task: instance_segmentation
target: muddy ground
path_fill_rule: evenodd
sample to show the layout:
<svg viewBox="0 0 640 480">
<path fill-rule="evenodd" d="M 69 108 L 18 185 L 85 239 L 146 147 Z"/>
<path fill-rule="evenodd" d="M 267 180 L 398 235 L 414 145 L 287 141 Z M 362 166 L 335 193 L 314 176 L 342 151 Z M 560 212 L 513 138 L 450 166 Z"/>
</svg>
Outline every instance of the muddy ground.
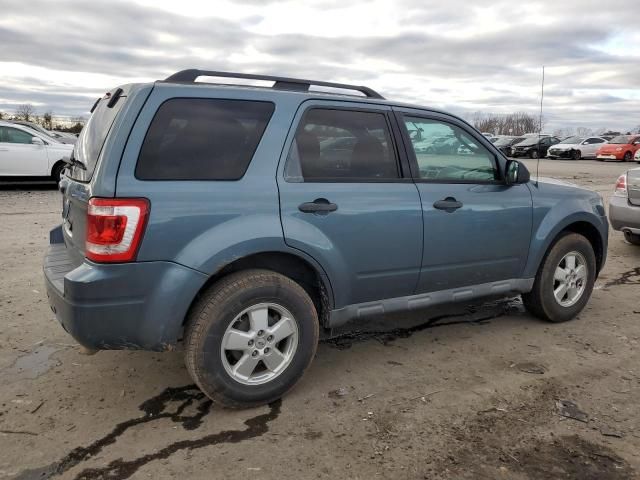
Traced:
<svg viewBox="0 0 640 480">
<path fill-rule="evenodd" d="M 539 321 L 523 312 L 518 299 L 386 317 L 350 325 L 322 343 L 309 373 L 286 398 L 269 406 L 249 411 L 227 411 L 216 408 L 191 384 L 180 353 L 105 352 L 85 357 L 54 319 L 42 288 L 41 261 L 50 229 L 59 222 L 61 200 L 53 187 L 13 186 L 0 191 L 0 478 L 45 479 L 206 478 L 210 479 L 391 478 L 533 479 L 544 478 L 613 479 L 640 478 L 640 248 L 626 244 L 619 232 L 611 232 L 608 261 L 586 310 L 574 321 L 556 326 Z M 574 181 L 608 196 L 619 173 L 633 165 L 542 160 L 541 174 Z"/>
</svg>

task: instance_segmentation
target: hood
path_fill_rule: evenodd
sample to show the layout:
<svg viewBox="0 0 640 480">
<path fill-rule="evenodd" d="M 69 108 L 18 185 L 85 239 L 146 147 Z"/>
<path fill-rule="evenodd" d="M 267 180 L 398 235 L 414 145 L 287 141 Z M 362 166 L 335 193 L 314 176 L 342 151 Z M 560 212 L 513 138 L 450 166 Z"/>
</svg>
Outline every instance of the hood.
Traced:
<svg viewBox="0 0 640 480">
<path fill-rule="evenodd" d="M 567 187 L 574 188 L 582 190 L 588 190 L 576 184 L 567 181 L 554 178 L 546 177 L 539 177 L 538 181 L 541 183 L 551 185 L 555 185 Z M 535 182 L 535 177 L 532 177 L 532 181 Z"/>
<path fill-rule="evenodd" d="M 557 143 L 559 144 L 551 145 L 550 148 L 551 149 L 566 150 L 575 149 L 579 147 L 579 144 L 571 144 Z"/>
<path fill-rule="evenodd" d="M 622 149 L 629 146 L 628 144 L 606 144 L 599 148 L 600 153 L 601 152 L 616 152 L 618 147 Z"/>
<path fill-rule="evenodd" d="M 57 143 L 50 143 L 47 147 L 47 148 L 56 150 L 61 151 L 70 152 L 73 150 L 74 146 L 73 144 Z"/>
</svg>

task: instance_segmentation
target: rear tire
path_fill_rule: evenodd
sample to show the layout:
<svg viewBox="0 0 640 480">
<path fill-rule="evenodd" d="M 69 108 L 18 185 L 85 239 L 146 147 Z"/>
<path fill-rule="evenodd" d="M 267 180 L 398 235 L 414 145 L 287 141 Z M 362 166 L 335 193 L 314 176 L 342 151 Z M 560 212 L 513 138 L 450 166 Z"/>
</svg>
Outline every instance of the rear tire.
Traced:
<svg viewBox="0 0 640 480">
<path fill-rule="evenodd" d="M 319 325 L 314 303 L 304 289 L 290 278 L 268 270 L 247 270 L 228 275 L 207 290 L 192 309 L 188 317 L 185 335 L 185 358 L 188 371 L 199 388 L 216 403 L 231 408 L 247 408 L 269 403 L 281 397 L 299 381 L 314 357 L 318 343 Z"/>
<path fill-rule="evenodd" d="M 629 151 L 625 153 L 623 160 L 624 162 L 628 162 L 633 160 L 632 153 Z"/>
<path fill-rule="evenodd" d="M 629 243 L 633 245 L 640 245 L 640 235 L 632 233 L 628 231 L 623 232 L 625 240 Z"/>
<path fill-rule="evenodd" d="M 567 233 L 562 236 L 551 246 L 541 264 L 535 279 L 532 291 L 522 295 L 523 302 L 528 311 L 539 318 L 552 322 L 563 322 L 574 318 L 584 307 L 588 301 L 592 292 L 596 274 L 596 262 L 595 255 L 592 245 L 584 236 L 574 233 Z M 575 259 L 571 268 L 571 257 Z"/>
</svg>

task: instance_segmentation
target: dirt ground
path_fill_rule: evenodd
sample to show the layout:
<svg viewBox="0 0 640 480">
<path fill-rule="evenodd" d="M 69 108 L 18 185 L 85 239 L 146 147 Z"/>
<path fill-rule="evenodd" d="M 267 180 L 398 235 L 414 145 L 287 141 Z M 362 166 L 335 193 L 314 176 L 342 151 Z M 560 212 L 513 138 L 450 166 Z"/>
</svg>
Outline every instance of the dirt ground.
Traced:
<svg viewBox="0 0 640 480">
<path fill-rule="evenodd" d="M 3 186 L 0 198 L 0 478 L 37 479 L 155 478 L 260 479 L 340 478 L 447 479 L 619 479 L 640 478 L 640 248 L 626 244 L 619 232 L 611 232 L 607 265 L 598 280 L 591 302 L 577 320 L 564 324 L 547 324 L 525 314 L 518 299 L 392 316 L 349 325 L 322 342 L 309 372 L 295 389 L 279 402 L 251 411 L 228 411 L 213 407 L 188 378 L 181 353 L 105 352 L 85 357 L 55 320 L 44 294 L 41 264 L 50 229 L 60 221 L 61 199 L 54 187 Z M 608 197 L 619 174 L 633 164 L 542 160 L 539 173 L 580 183 Z"/>
</svg>

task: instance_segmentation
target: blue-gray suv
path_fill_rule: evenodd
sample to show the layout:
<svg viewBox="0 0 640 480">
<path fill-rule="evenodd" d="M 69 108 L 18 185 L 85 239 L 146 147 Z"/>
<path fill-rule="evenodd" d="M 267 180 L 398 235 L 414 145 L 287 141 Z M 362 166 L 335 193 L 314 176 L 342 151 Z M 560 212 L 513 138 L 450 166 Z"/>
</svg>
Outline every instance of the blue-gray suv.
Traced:
<svg viewBox="0 0 640 480">
<path fill-rule="evenodd" d="M 315 355 L 320 329 L 329 329 L 356 318 L 491 296 L 522 294 L 525 306 L 536 316 L 554 323 L 571 319 L 584 308 L 606 256 L 608 225 L 600 195 L 559 181 L 531 180 L 525 165 L 508 159 L 466 121 L 441 111 L 389 101 L 367 87 L 277 77 L 194 70 L 184 70 L 155 83 L 122 85 L 97 101 L 75 147 L 59 189 L 63 192 L 62 225 L 52 230 L 44 267 L 49 303 L 63 327 L 87 349 L 121 349 L 170 350 L 183 341 L 188 370 L 199 387 L 214 401 L 232 408 L 259 405 L 281 397 L 299 380 Z M 197 82 L 198 77 L 237 78 L 269 82 L 271 86 L 252 86 Z"/>
</svg>

